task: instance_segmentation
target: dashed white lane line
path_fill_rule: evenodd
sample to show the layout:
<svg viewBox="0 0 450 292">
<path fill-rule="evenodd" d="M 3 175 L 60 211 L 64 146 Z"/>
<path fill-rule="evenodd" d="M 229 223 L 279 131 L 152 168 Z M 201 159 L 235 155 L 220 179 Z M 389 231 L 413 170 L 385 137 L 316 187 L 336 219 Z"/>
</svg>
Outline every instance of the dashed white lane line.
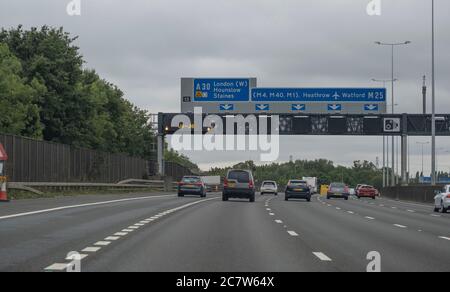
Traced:
<svg viewBox="0 0 450 292">
<path fill-rule="evenodd" d="M 430 215 L 430 216 L 435 217 L 441 217 L 441 215 L 431 214 Z"/>
<path fill-rule="evenodd" d="M 129 226 L 128 229 L 138 229 L 141 227 L 137 226 Z"/>
<path fill-rule="evenodd" d="M 269 213 L 270 216 L 274 216 L 276 214 L 272 213 Z"/>
<path fill-rule="evenodd" d="M 69 264 L 67 263 L 64 264 L 60 263 L 55 263 L 48 267 L 43 270 L 50 271 L 61 271 L 66 270 Z"/>
<path fill-rule="evenodd" d="M 356 214 L 352 211 L 347 211 L 347 213 L 352 214 Z"/>
<path fill-rule="evenodd" d="M 397 209 L 398 208 L 394 206 L 390 207 L 393 209 Z"/>
<path fill-rule="evenodd" d="M 124 229 L 120 232 L 124 232 L 129 233 L 135 231 L 132 229 Z"/>
<path fill-rule="evenodd" d="M 82 260 L 86 258 L 87 257 L 89 256 L 86 254 L 79 254 L 79 258 L 78 256 L 77 259 Z M 72 261 L 74 259 L 71 257 L 66 257 L 66 260 Z"/>
<path fill-rule="evenodd" d="M 121 238 L 118 236 L 110 236 L 106 238 L 105 237 L 105 241 L 115 241 Z"/>
<path fill-rule="evenodd" d="M 340 207 L 336 207 L 336 210 L 341 210 L 341 208 Z"/>
<path fill-rule="evenodd" d="M 281 224 L 284 222 L 281 220 L 275 220 L 276 223 Z"/>
<path fill-rule="evenodd" d="M 113 235 L 115 236 L 125 236 L 129 233 L 127 232 L 118 232 Z"/>
<path fill-rule="evenodd" d="M 407 212 L 413 213 L 417 212 L 414 210 L 407 210 Z"/>
<path fill-rule="evenodd" d="M 402 228 L 404 229 L 408 227 L 403 225 L 398 224 L 394 224 L 395 227 Z"/>
<path fill-rule="evenodd" d="M 102 248 L 100 247 L 88 247 L 84 249 L 83 248 L 82 252 L 93 253 L 98 251 Z"/>
<path fill-rule="evenodd" d="M 287 231 L 289 235 L 293 236 L 294 237 L 298 237 L 299 235 L 294 231 Z"/>
<path fill-rule="evenodd" d="M 442 239 L 450 241 L 450 238 L 449 237 L 439 236 L 440 239 Z"/>
<path fill-rule="evenodd" d="M 107 246 L 112 243 L 109 241 L 99 241 L 97 242 L 93 245 L 98 246 Z"/>
<path fill-rule="evenodd" d="M 271 211 L 271 209 L 270 208 L 266 208 L 267 211 Z"/>
<path fill-rule="evenodd" d="M 314 255 L 322 261 L 333 261 L 330 258 L 323 253 L 321 252 L 313 252 Z"/>
<path fill-rule="evenodd" d="M 11 215 L 3 216 L 0 217 L 0 220 L 9 219 L 13 218 L 26 216 L 39 214 L 52 212 L 70 209 L 77 208 L 85 207 L 102 205 L 116 203 L 132 201 L 143 200 L 157 198 L 169 197 L 173 197 L 176 195 L 162 195 L 158 196 L 151 196 L 132 198 L 123 199 L 106 201 L 84 204 L 65 206 L 54 208 L 35 211 L 15 214 Z"/>
<path fill-rule="evenodd" d="M 138 226 L 141 227 L 146 225 L 142 223 L 141 223 L 137 223 L 133 226 Z"/>
<path fill-rule="evenodd" d="M 370 220 L 375 220 L 375 218 L 367 216 L 363 218 Z"/>
</svg>

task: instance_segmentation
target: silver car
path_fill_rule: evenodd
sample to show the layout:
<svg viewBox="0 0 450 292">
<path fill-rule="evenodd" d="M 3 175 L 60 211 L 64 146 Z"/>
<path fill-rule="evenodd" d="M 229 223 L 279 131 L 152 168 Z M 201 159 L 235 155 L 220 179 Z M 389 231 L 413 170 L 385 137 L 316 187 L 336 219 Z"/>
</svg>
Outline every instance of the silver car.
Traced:
<svg viewBox="0 0 450 292">
<path fill-rule="evenodd" d="M 437 212 L 446 213 L 450 208 L 450 185 L 446 185 L 442 190 L 437 192 L 436 196 L 434 198 L 434 211 Z"/>
<path fill-rule="evenodd" d="M 276 182 L 274 181 L 265 181 L 261 184 L 260 193 L 262 195 L 267 194 L 271 194 L 278 195 L 278 187 Z"/>
</svg>

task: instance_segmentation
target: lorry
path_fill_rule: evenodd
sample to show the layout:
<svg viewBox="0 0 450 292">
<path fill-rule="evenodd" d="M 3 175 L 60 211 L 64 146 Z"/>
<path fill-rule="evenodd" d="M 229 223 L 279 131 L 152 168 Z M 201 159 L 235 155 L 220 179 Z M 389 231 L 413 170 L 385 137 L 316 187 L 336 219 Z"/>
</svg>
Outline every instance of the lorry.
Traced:
<svg viewBox="0 0 450 292">
<path fill-rule="evenodd" d="M 318 193 L 318 182 L 317 177 L 303 177 L 302 180 L 306 181 L 306 182 L 310 189 L 312 194 L 314 194 Z"/>
</svg>

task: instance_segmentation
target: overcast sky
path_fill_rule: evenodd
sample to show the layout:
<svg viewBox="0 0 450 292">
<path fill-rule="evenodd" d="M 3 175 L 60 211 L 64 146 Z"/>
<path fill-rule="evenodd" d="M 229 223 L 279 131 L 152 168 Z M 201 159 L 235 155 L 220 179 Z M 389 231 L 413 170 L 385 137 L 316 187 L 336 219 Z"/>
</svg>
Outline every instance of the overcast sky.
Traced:
<svg viewBox="0 0 450 292">
<path fill-rule="evenodd" d="M 374 41 L 394 42 L 410 40 L 412 44 L 396 49 L 396 94 L 397 112 L 417 113 L 421 111 L 421 81 L 424 74 L 430 77 L 431 65 L 431 0 L 382 0 L 382 16 L 368 16 L 365 9 L 370 0 L 128 0 L 81 0 L 81 16 L 68 16 L 65 9 L 70 0 L 0 0 L 0 26 L 6 28 L 22 24 L 26 27 L 47 25 L 64 27 L 66 31 L 79 36 L 77 43 L 87 63 L 86 67 L 96 69 L 101 76 L 119 86 L 133 103 L 152 112 L 178 112 L 180 108 L 180 77 L 234 77 L 253 76 L 258 78 L 258 85 L 262 87 L 355 86 L 373 86 L 371 78 L 390 79 L 390 48 L 375 46 Z M 348 166 L 356 159 L 367 159 L 375 162 L 376 157 L 382 158 L 380 138 L 323 137 L 291 137 L 281 139 L 282 151 L 279 161 L 288 161 L 291 154 L 294 159 L 326 158 Z M 437 0 L 436 19 L 437 34 L 436 58 L 437 112 L 450 112 L 450 1 Z M 203 168 L 230 164 L 249 158 L 258 159 L 257 153 L 198 153 L 186 153 Z M 438 139 L 439 167 L 448 172 L 450 164 L 450 138 Z M 428 141 L 428 138 L 410 138 L 411 168 L 413 172 L 421 168 L 421 149 L 416 141 Z M 425 158 L 425 172 L 430 170 L 429 156 Z"/>
</svg>

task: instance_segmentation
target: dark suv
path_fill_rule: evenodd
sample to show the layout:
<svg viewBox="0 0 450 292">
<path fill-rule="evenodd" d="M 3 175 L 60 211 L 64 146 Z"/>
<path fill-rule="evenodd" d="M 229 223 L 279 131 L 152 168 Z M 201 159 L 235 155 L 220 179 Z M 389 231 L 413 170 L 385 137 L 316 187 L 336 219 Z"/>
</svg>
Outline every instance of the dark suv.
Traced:
<svg viewBox="0 0 450 292">
<path fill-rule="evenodd" d="M 229 198 L 245 198 L 250 200 L 250 202 L 255 202 L 255 185 L 253 177 L 251 171 L 243 170 L 229 170 L 224 180 L 223 191 L 222 195 L 223 201 L 228 201 Z"/>
</svg>

